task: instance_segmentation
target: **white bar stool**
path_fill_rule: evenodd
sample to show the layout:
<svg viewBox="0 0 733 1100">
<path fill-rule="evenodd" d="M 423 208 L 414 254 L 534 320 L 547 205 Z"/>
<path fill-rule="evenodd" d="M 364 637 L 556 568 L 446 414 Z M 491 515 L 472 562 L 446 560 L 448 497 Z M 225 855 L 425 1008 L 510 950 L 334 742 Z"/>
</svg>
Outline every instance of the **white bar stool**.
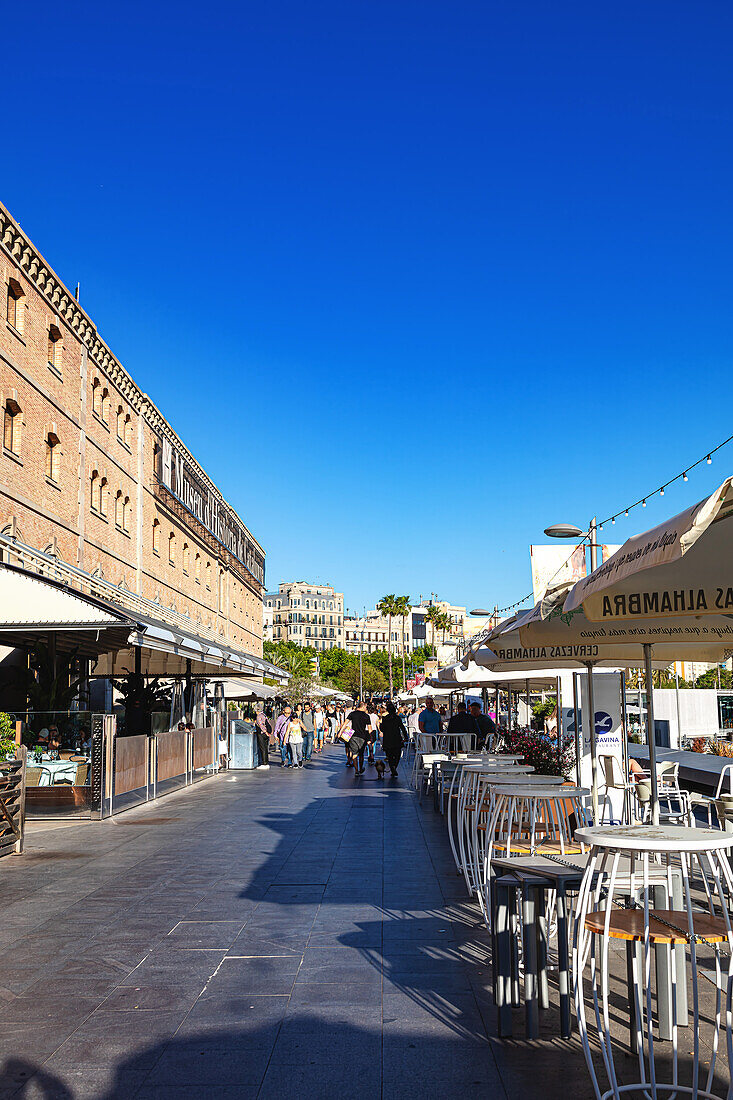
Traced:
<svg viewBox="0 0 733 1100">
<path fill-rule="evenodd" d="M 731 1032 L 731 998 L 733 991 L 733 936 L 726 898 L 733 890 L 733 880 L 726 852 L 733 844 L 733 834 L 674 825 L 579 828 L 575 838 L 592 848 L 577 901 L 573 960 L 575 999 L 579 1031 L 596 1100 L 634 1096 L 652 1100 L 669 1100 L 680 1095 L 702 1100 L 731 1100 L 733 1088 L 729 1083 L 725 1093 L 712 1092 L 721 1036 L 722 1003 L 725 996 L 726 1038 L 729 1068 L 733 1059 Z M 628 1071 L 624 1068 L 625 1083 L 619 1084 L 611 1033 L 609 953 L 612 940 L 626 942 L 628 979 L 630 984 L 632 1048 L 638 1055 L 639 1081 L 628 1084 Z M 656 1014 L 652 1005 L 652 957 L 665 953 L 671 987 L 671 1062 L 662 1081 L 655 1059 L 654 1015 L 660 1015 L 660 997 L 666 999 L 667 978 L 657 974 Z M 700 1008 L 698 946 L 714 954 L 715 992 L 714 1021 L 707 1020 Z M 602 1093 L 593 1063 L 587 1029 L 584 982 L 586 970 L 609 1088 Z M 667 869 L 667 897 L 672 897 L 672 874 L 681 875 L 683 909 L 654 908 L 654 890 L 662 870 Z M 688 1023 L 688 965 L 692 1007 L 691 1031 L 685 1045 L 692 1046 L 690 1068 L 679 1066 L 678 1029 Z M 706 1054 L 710 1052 L 710 1062 L 701 1063 L 701 1028 L 706 1025 Z M 620 893 L 630 895 L 632 908 L 615 907 Z M 721 944 L 730 954 L 724 975 L 721 960 Z"/>
</svg>

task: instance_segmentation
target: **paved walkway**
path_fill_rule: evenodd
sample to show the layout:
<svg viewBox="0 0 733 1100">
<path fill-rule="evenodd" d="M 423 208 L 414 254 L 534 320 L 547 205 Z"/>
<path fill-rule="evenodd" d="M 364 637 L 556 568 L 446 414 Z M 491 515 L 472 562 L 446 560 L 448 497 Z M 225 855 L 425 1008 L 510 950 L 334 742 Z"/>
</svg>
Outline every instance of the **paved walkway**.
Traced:
<svg viewBox="0 0 733 1100">
<path fill-rule="evenodd" d="M 577 1044 L 497 1042 L 486 958 L 486 938 L 452 864 L 443 821 L 399 781 L 378 781 L 370 768 L 361 780 L 344 767 L 342 751 L 332 748 L 305 772 L 229 773 L 107 822 L 49 828 L 33 825 L 25 855 L 0 861 L 0 1099 L 84 1100 L 88 1097 L 181 1100 L 312 1098 L 496 1097 L 589 1095 L 589 1083 Z"/>
</svg>

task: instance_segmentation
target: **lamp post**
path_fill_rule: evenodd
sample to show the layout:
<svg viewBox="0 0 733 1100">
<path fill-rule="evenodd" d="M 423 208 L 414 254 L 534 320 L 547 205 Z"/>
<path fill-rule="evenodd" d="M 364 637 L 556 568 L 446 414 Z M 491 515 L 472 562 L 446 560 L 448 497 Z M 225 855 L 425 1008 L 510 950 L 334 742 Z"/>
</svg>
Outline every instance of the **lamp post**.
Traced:
<svg viewBox="0 0 733 1100">
<path fill-rule="evenodd" d="M 594 826 L 599 823 L 598 776 L 598 769 L 593 672 L 595 661 L 586 661 L 588 684 L 589 732 L 591 753 L 592 795 L 592 809 Z M 587 531 L 571 524 L 554 524 L 543 530 L 546 535 L 553 538 L 588 538 L 590 543 L 590 557 L 591 573 L 595 570 L 598 564 L 597 523 L 597 517 L 593 516 Z M 558 750 L 560 750 L 562 734 L 562 716 L 558 707 Z"/>
</svg>

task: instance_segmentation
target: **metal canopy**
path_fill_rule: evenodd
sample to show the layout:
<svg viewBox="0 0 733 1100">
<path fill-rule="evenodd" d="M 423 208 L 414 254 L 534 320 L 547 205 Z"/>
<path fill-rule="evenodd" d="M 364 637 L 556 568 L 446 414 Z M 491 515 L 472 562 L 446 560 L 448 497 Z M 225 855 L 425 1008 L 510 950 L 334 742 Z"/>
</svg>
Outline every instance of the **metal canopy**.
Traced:
<svg viewBox="0 0 733 1100">
<path fill-rule="evenodd" d="M 131 631 L 136 630 L 138 624 L 122 611 L 94 597 L 79 594 L 60 582 L 8 565 L 0 565 L 0 644 L 29 650 L 53 633 L 58 652 L 77 652 L 80 657 L 96 658 L 101 653 L 127 646 Z"/>
</svg>

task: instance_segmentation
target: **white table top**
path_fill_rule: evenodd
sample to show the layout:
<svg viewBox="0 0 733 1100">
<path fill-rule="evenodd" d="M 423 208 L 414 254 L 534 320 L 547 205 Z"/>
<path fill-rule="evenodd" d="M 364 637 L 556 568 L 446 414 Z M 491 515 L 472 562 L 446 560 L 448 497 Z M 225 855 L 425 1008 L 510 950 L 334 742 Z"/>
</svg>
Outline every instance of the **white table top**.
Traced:
<svg viewBox="0 0 733 1100">
<path fill-rule="evenodd" d="M 733 844 L 733 833 L 674 825 L 633 825 L 629 826 L 596 826 L 578 829 L 575 834 L 576 839 L 595 847 L 639 852 L 643 851 L 660 853 L 708 851 L 732 848 Z"/>
<path fill-rule="evenodd" d="M 465 765 L 465 770 L 479 773 L 497 775 L 505 775 L 509 777 L 534 773 L 535 769 L 531 766 L 527 765 L 521 765 L 510 768 L 498 768 L 491 762 L 487 763 L 483 762 L 479 764 L 471 764 Z"/>
<path fill-rule="evenodd" d="M 562 777 L 558 777 L 532 774 L 506 775 L 503 773 L 489 773 L 486 777 L 489 786 L 522 785 L 545 787 L 560 787 L 565 781 Z"/>
<path fill-rule="evenodd" d="M 561 799 L 582 797 L 590 795 L 590 789 L 575 787 L 560 787 L 521 785 L 521 779 L 517 785 L 503 785 L 499 794 L 503 797 L 514 797 L 545 799 Z M 580 831 L 576 831 L 575 837 L 580 839 Z"/>
</svg>

